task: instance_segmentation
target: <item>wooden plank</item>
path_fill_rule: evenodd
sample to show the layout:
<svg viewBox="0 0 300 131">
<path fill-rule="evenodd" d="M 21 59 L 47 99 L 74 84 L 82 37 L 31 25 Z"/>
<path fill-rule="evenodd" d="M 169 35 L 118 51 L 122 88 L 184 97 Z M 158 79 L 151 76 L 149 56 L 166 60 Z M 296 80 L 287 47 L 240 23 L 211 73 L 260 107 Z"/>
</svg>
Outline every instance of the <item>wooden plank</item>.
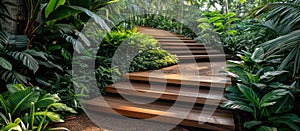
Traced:
<svg viewBox="0 0 300 131">
<path fill-rule="evenodd" d="M 197 43 L 197 41 L 195 40 L 185 40 L 171 39 L 161 39 L 157 41 L 162 42 L 166 42 L 171 43 L 169 42 L 176 43 Z"/>
<path fill-rule="evenodd" d="M 213 88 L 223 88 L 231 85 L 230 80 L 230 78 L 217 76 L 194 76 L 190 75 L 170 74 L 163 74 L 165 75 L 159 74 L 155 75 L 154 73 L 150 73 L 152 72 L 150 71 L 146 72 L 137 72 L 124 74 L 123 77 L 124 78 L 132 80 L 157 82 L 167 83 L 172 84 L 183 85 L 200 86 L 209 87 L 213 86 Z"/>
<path fill-rule="evenodd" d="M 171 86 L 165 86 L 156 84 L 152 84 L 152 85 L 148 84 L 132 82 L 133 83 L 125 82 L 120 82 L 115 84 L 107 86 L 104 90 L 111 93 L 117 93 L 127 95 L 137 96 L 141 97 L 156 98 L 160 95 L 159 99 L 170 100 L 186 102 L 198 103 L 199 104 L 205 104 L 207 99 L 208 99 L 221 102 L 225 101 L 225 99 L 222 94 L 209 94 L 209 90 L 205 90 L 201 89 L 184 87 L 184 88 L 177 87 Z M 208 103 L 206 104 L 219 105 L 219 103 L 213 102 L 212 103 Z M 180 99 L 177 98 L 180 96 Z M 133 86 L 133 88 L 130 87 Z"/>
<path fill-rule="evenodd" d="M 195 54 L 193 55 L 198 54 L 216 54 L 221 52 L 217 50 L 187 50 L 189 51 L 183 50 L 171 50 L 167 52 L 170 52 L 168 53 L 175 54 Z"/>
<path fill-rule="evenodd" d="M 192 40 L 194 39 L 183 37 L 182 37 L 174 36 L 176 37 L 172 36 L 151 36 L 154 38 L 158 40 L 167 40 L 171 39 L 182 40 Z"/>
<path fill-rule="evenodd" d="M 189 43 L 179 43 L 165 42 L 159 42 L 159 45 L 164 46 L 193 46 L 202 47 L 207 46 L 203 44 Z"/>
<path fill-rule="evenodd" d="M 197 60 L 200 59 L 212 59 L 212 60 L 216 58 L 224 58 L 225 61 L 226 59 L 226 55 L 222 54 L 215 54 L 211 55 L 179 55 L 176 57 L 180 60 L 184 60 L 193 59 Z"/>
<path fill-rule="evenodd" d="M 177 46 L 162 46 L 163 49 L 168 50 L 209 50 L 213 48 L 211 47 L 191 47 Z"/>
<path fill-rule="evenodd" d="M 216 110 L 212 116 L 208 117 L 208 119 L 200 118 L 199 117 L 202 112 L 198 109 L 194 109 L 189 112 L 187 116 L 185 116 L 187 110 L 183 107 L 177 107 L 172 113 L 169 109 L 173 104 L 169 104 L 156 102 L 149 104 L 138 104 L 129 102 L 121 98 L 106 96 L 103 99 L 99 97 L 88 101 L 85 104 L 88 109 L 101 112 L 109 113 L 113 113 L 113 114 L 117 112 L 125 116 L 142 119 L 152 118 L 156 116 L 160 116 L 160 119 L 152 119 L 155 121 L 159 121 L 168 123 L 177 124 L 173 122 L 184 120 L 180 123 L 183 125 L 209 129 L 212 130 L 234 130 L 234 123 L 232 113 L 227 111 L 221 110 Z M 203 124 L 199 124 L 199 120 L 201 122 L 206 122 Z M 109 103 L 107 105 L 103 103 Z"/>
</svg>

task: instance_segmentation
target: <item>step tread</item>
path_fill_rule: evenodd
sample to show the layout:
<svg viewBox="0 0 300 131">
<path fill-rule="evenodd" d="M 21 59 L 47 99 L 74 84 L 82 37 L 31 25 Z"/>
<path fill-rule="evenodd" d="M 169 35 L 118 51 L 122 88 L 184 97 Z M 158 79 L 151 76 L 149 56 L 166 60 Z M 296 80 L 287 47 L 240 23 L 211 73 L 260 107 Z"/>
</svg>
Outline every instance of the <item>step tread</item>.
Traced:
<svg viewBox="0 0 300 131">
<path fill-rule="evenodd" d="M 163 49 L 170 50 L 208 50 L 212 49 L 212 47 L 208 47 L 206 46 L 202 47 L 202 46 L 197 47 L 189 46 L 190 47 L 183 46 L 179 46 L 173 45 L 175 46 L 162 46 Z"/>
<path fill-rule="evenodd" d="M 220 53 L 220 51 L 216 50 L 170 50 L 169 53 L 174 54 L 207 54 L 205 53 L 210 54 Z"/>
<path fill-rule="evenodd" d="M 180 101 L 187 102 L 195 102 L 199 104 L 205 104 L 206 100 L 209 99 L 222 102 L 226 100 L 223 96 L 222 98 L 223 94 L 216 94 L 210 93 L 209 95 L 209 90 L 206 90 L 194 88 L 182 87 L 168 86 L 160 84 L 151 84 L 153 85 L 143 83 L 129 82 L 119 82 L 114 84 L 110 85 L 105 88 L 106 91 L 112 93 L 116 93 L 135 96 L 154 98 L 156 98 L 160 95 L 160 99 L 179 101 L 178 96 L 180 96 Z M 217 105 L 220 103 L 214 103 L 213 101 L 212 105 Z"/>
<path fill-rule="evenodd" d="M 225 59 L 227 55 L 221 54 L 210 54 L 208 55 L 177 55 L 177 58 L 181 60 L 188 59 L 202 59 L 217 58 L 224 58 Z"/>
<path fill-rule="evenodd" d="M 195 40 L 185 40 L 175 39 L 171 39 L 167 40 L 165 39 L 161 39 L 157 41 L 162 42 L 178 43 L 176 44 L 180 43 L 197 43 L 197 41 Z"/>
<path fill-rule="evenodd" d="M 173 84 L 178 84 L 178 85 L 182 84 L 182 85 L 201 86 L 209 87 L 211 86 L 219 88 L 224 88 L 224 84 L 226 87 L 228 86 L 232 83 L 230 83 L 230 78 L 226 77 L 216 76 L 196 76 L 190 75 L 170 74 L 157 74 L 150 72 L 152 71 L 147 71 L 145 72 L 138 72 L 128 73 L 123 75 L 123 78 L 133 80 L 157 82 Z"/>
<path fill-rule="evenodd" d="M 155 102 L 148 104 L 138 104 L 130 102 L 122 98 L 117 97 L 113 96 L 104 96 L 104 100 L 101 96 L 88 101 L 85 104 L 92 110 L 103 112 L 111 113 L 115 112 L 112 110 L 114 110 L 121 114 L 129 117 L 140 118 L 140 119 L 158 116 L 165 118 L 169 118 L 168 121 L 163 122 L 172 122 L 172 120 L 183 120 L 181 123 L 185 125 L 192 126 L 205 126 L 205 124 L 217 126 L 219 128 L 234 129 L 234 125 L 233 116 L 231 112 L 223 110 L 216 110 L 211 117 L 207 116 L 204 113 L 205 118 L 201 118 L 199 117 L 201 113 L 202 108 L 193 109 L 189 112 L 187 116 L 184 116 L 188 110 L 183 107 L 176 106 L 174 112 L 169 110 L 171 106 L 172 108 L 172 104 L 165 103 Z M 206 122 L 203 124 L 197 124 L 200 120 L 200 122 Z M 160 121 L 165 119 L 154 119 Z"/>
<path fill-rule="evenodd" d="M 180 37 L 176 36 L 152 36 L 151 34 L 151 36 L 159 41 L 160 40 L 167 40 L 171 39 L 180 40 L 193 40 L 193 39 L 185 37 L 179 36 Z"/>
<path fill-rule="evenodd" d="M 181 42 L 183 43 L 179 43 L 165 42 L 159 42 L 159 45 L 166 46 L 197 46 L 202 47 L 207 45 L 204 44 L 190 43 L 185 43 Z"/>
</svg>

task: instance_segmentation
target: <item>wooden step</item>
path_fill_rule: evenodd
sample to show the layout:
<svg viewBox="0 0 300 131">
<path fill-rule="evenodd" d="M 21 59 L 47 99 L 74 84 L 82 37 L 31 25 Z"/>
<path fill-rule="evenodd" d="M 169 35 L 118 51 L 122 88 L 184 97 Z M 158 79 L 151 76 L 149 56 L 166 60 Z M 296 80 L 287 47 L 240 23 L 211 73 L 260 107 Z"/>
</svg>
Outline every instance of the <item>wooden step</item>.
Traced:
<svg viewBox="0 0 300 131">
<path fill-rule="evenodd" d="M 194 47 L 192 46 L 196 47 L 194 46 L 198 47 L 202 47 L 207 46 L 205 44 L 201 44 L 191 43 L 179 43 L 165 42 L 159 42 L 159 45 L 164 46 L 190 46 Z"/>
<path fill-rule="evenodd" d="M 104 96 L 104 100 L 101 96 L 88 101 L 84 105 L 90 110 L 107 113 L 115 114 L 115 112 L 124 116 L 142 119 L 146 119 L 155 117 L 160 115 L 160 119 L 151 119 L 155 121 L 170 123 L 175 124 L 181 121 L 181 125 L 189 126 L 207 129 L 214 130 L 234 130 L 234 123 L 232 113 L 228 111 L 220 110 L 216 110 L 212 115 L 208 115 L 203 112 L 201 113 L 202 108 L 192 109 L 189 113 L 184 106 L 175 106 L 176 109 L 172 111 L 168 110 L 175 105 L 167 103 L 155 102 L 148 104 L 138 104 L 130 102 L 119 97 L 112 96 Z M 200 119 L 200 115 L 207 115 L 207 117 L 201 117 Z M 198 122 L 206 122 L 202 124 Z M 187 116 L 184 115 L 187 114 Z"/>
<path fill-rule="evenodd" d="M 179 54 L 177 55 L 190 54 L 190 55 L 193 54 L 195 55 L 200 54 L 216 54 L 221 52 L 217 50 L 187 50 L 189 51 L 185 50 L 169 50 L 168 52 L 172 54 Z"/>
<path fill-rule="evenodd" d="M 197 41 L 195 40 L 187 40 L 173 39 L 159 39 L 161 40 L 157 40 L 162 43 L 164 42 L 165 43 L 197 43 Z"/>
<path fill-rule="evenodd" d="M 105 87 L 105 91 L 111 93 L 117 93 L 127 95 L 143 97 L 151 98 L 155 98 L 159 97 L 159 99 L 169 100 L 176 101 L 189 102 L 201 104 L 206 104 L 219 105 L 219 101 L 220 102 L 226 101 L 222 94 L 214 94 L 210 93 L 209 95 L 209 90 L 193 88 L 186 87 L 182 87 L 168 86 L 160 84 L 151 84 L 153 85 L 143 83 L 131 82 L 120 82 L 115 84 Z M 207 98 L 208 99 L 213 100 L 217 102 L 206 103 Z M 179 95 L 181 97 L 178 99 Z"/>
<path fill-rule="evenodd" d="M 188 46 L 190 47 L 178 46 L 162 46 L 163 49 L 168 50 L 210 50 L 213 48 L 211 47 L 206 47 L 208 46 L 203 47 L 199 46 L 201 47 L 196 46 L 198 47 Z"/>
<path fill-rule="evenodd" d="M 175 36 L 176 37 L 172 36 L 152 36 L 151 34 L 152 37 L 159 41 L 160 40 L 171 40 L 169 39 L 174 40 L 172 39 L 181 40 L 192 40 L 194 39 L 183 37 L 181 37 Z"/>
<path fill-rule="evenodd" d="M 172 34 L 158 33 L 154 33 L 156 34 L 149 32 L 139 32 L 146 35 L 149 35 L 155 38 L 158 37 L 176 37 L 174 38 L 181 37 L 179 38 L 184 37 L 184 35 Z"/>
<path fill-rule="evenodd" d="M 220 58 L 224 58 L 224 60 L 226 59 L 226 55 L 222 54 L 214 54 L 210 55 L 177 55 L 177 58 L 180 60 L 189 60 L 193 59 L 191 60 L 195 59 L 193 60 L 206 59 L 211 59 L 211 60 Z"/>
<path fill-rule="evenodd" d="M 154 82 L 158 82 L 172 84 L 181 85 L 185 85 L 196 86 L 196 87 L 200 86 L 214 88 L 223 88 L 227 87 L 231 85 L 230 80 L 231 79 L 227 77 L 217 76 L 195 76 L 189 75 L 169 74 L 157 74 L 150 72 L 152 71 L 149 71 L 145 72 L 138 72 L 128 73 L 123 75 L 123 78 L 127 79 L 140 81 L 144 81 L 148 82 L 149 81 Z"/>
</svg>

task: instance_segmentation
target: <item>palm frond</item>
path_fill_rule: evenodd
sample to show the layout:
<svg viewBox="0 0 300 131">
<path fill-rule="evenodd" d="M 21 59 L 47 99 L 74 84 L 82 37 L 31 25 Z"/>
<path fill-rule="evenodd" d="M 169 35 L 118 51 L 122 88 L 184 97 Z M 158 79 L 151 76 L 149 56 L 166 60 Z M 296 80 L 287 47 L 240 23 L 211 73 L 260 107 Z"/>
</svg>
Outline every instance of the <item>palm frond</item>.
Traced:
<svg viewBox="0 0 300 131">
<path fill-rule="evenodd" d="M 300 24 L 299 26 L 300 20 L 300 5 L 291 3 L 272 3 L 256 9 L 251 13 L 252 16 L 257 17 L 263 17 L 266 22 L 270 22 L 269 25 L 272 25 L 273 29 L 277 29 L 276 33 L 277 32 L 284 32 L 280 34 L 284 35 L 287 34 L 289 32 L 294 31 L 298 29 L 300 29 Z M 285 28 L 282 27 L 284 26 Z"/>
<path fill-rule="evenodd" d="M 300 30 L 296 30 L 288 34 L 266 42 L 260 45 L 259 46 L 264 48 L 266 51 L 266 56 L 270 57 L 271 56 L 281 54 L 288 52 L 288 56 L 287 54 L 280 66 L 279 69 L 282 69 L 286 67 L 290 64 L 293 63 L 293 71 L 294 75 L 299 73 L 300 55 L 300 38 L 299 33 L 300 35 Z"/>
</svg>

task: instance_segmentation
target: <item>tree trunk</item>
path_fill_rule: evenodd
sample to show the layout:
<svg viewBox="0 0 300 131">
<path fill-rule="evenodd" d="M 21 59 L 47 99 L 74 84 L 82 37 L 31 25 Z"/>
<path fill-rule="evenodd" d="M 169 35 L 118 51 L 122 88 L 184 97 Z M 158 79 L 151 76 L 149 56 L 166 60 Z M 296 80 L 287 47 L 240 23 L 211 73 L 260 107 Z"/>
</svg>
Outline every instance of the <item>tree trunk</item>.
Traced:
<svg viewBox="0 0 300 131">
<path fill-rule="evenodd" d="M 10 33 L 15 34 L 23 34 L 23 31 L 25 22 L 26 8 L 23 0 L 10 0 L 10 2 L 15 4 L 15 6 L 8 6 L 9 14 L 13 19 L 17 20 L 17 22 L 16 22 L 9 20 L 8 19 L 8 23 L 4 22 L 1 21 L 2 27 L 3 30 Z"/>
</svg>

